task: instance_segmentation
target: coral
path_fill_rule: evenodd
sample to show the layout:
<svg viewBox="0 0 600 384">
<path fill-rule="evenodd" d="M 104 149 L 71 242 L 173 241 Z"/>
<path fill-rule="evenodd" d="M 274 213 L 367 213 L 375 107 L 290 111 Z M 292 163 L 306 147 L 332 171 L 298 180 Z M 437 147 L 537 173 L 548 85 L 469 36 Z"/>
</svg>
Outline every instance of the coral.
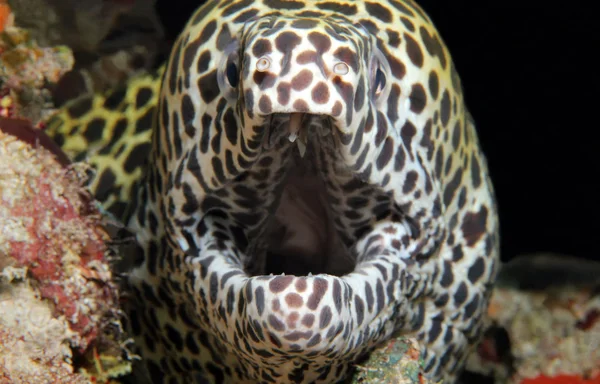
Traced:
<svg viewBox="0 0 600 384">
<path fill-rule="evenodd" d="M 39 47 L 35 41 L 31 39 L 29 33 L 22 29 L 14 27 L 7 27 L 0 35 L 0 116 L 13 117 L 17 116 L 26 117 L 35 122 L 48 115 L 52 110 L 50 87 L 54 84 L 69 70 L 73 67 L 74 61 L 72 54 L 69 48 L 61 46 L 47 48 Z"/>
<path fill-rule="evenodd" d="M 24 343 L 23 348 L 35 348 L 35 343 L 56 351 L 59 345 L 68 345 L 79 358 L 81 371 L 98 382 L 106 382 L 109 378 L 129 371 L 118 305 L 118 294 L 107 258 L 108 252 L 105 242 L 109 239 L 102 227 L 101 216 L 93 206 L 90 198 L 82 187 L 84 174 L 75 166 L 65 167 L 66 162 L 63 154 L 62 162 L 56 161 L 56 155 L 39 144 L 52 143 L 42 132 L 35 130 L 27 121 L 0 118 L 0 266 L 0 270 L 5 281 L 13 282 L 23 278 L 25 288 L 34 290 L 35 294 L 29 294 L 18 287 L 9 287 L 1 290 L 13 304 L 0 308 L 2 323 L 0 335 L 4 335 L 2 345 Z M 14 325 L 24 326 L 24 320 L 10 322 L 10 314 L 16 316 L 20 313 L 14 309 L 17 303 L 24 307 L 22 316 L 27 316 L 37 306 L 51 306 L 44 318 L 33 317 L 34 324 L 55 325 L 60 331 L 46 333 L 57 337 L 51 340 L 19 338 L 19 330 L 13 330 Z M 55 365 L 70 354 L 61 350 L 37 360 L 48 369 L 47 375 L 63 370 Z M 21 366 L 10 362 L 17 357 L 9 350 L 4 355 L 3 372 L 6 377 L 25 374 Z M 66 375 L 64 380 L 38 380 L 36 375 L 24 382 L 71 382 Z M 36 303 L 20 300 L 18 295 L 38 298 Z M 71 375 L 73 367 L 67 367 L 65 374 Z M 86 382 L 78 376 L 73 382 Z"/>
<path fill-rule="evenodd" d="M 494 291 L 488 312 L 494 327 L 504 330 L 507 335 L 506 342 L 500 343 L 492 338 L 487 338 L 481 343 L 477 354 L 470 357 L 469 369 L 496 377 L 496 383 L 540 384 L 563 383 L 585 384 L 600 383 L 600 300 L 599 289 L 600 263 L 546 255 L 532 255 L 516 259 L 504 267 Z M 499 344 L 507 344 L 500 348 Z M 502 357 L 508 354 L 510 358 Z"/>
<path fill-rule="evenodd" d="M 14 18 L 9 5 L 8 5 L 6 0 L 0 0 L 0 32 L 1 32 L 8 26 L 12 23 Z"/>
<path fill-rule="evenodd" d="M 21 276 L 10 276 L 15 272 L 6 267 L 0 277 L 0 313 L 4 314 L 0 318 L 0 383 L 63 383 L 70 384 L 90 382 L 86 378 L 79 374 L 73 372 L 72 366 L 68 363 L 71 359 L 72 355 L 68 342 L 71 332 L 65 319 L 54 317 L 50 303 L 40 300 L 35 290 L 23 280 L 26 273 L 24 269 Z"/>
<path fill-rule="evenodd" d="M 389 341 L 371 353 L 367 361 L 357 366 L 358 373 L 354 376 L 352 384 L 366 383 L 407 384 L 434 384 L 423 376 L 423 373 L 420 358 L 420 350 L 418 344 L 414 339 L 404 338 L 398 338 Z"/>
<path fill-rule="evenodd" d="M 31 31 L 33 37 L 41 46 L 67 45 L 75 49 L 87 50 L 91 51 L 95 50 L 100 41 L 107 35 L 114 25 L 119 15 L 131 9 L 136 1 L 130 0 L 8 0 L 15 15 L 16 24 Z"/>
</svg>

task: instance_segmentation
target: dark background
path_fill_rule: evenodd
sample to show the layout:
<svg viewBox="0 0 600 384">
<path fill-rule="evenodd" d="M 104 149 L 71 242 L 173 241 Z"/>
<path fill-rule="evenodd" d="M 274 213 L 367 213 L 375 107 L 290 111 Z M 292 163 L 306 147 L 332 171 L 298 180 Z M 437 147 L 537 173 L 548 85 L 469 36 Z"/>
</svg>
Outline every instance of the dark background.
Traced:
<svg viewBox="0 0 600 384">
<path fill-rule="evenodd" d="M 534 1 L 422 0 L 418 1 L 430 15 L 450 50 L 463 83 L 467 104 L 477 123 L 481 143 L 486 153 L 500 208 L 502 257 L 506 261 L 517 255 L 536 252 L 550 252 L 598 260 L 597 246 L 600 241 L 600 188 L 598 123 L 600 76 L 600 24 L 591 4 L 580 1 L 539 3 Z M 157 7 L 171 39 L 178 33 L 201 0 L 179 0 L 175 8 L 172 0 L 158 0 Z"/>
</svg>

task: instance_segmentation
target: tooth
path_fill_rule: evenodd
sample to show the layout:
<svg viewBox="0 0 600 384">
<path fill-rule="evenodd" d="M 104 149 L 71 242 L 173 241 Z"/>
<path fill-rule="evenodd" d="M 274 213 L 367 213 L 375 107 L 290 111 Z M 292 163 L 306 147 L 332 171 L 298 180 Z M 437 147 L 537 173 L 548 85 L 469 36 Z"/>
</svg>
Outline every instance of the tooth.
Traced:
<svg viewBox="0 0 600 384">
<path fill-rule="evenodd" d="M 302 140 L 298 140 L 296 141 L 298 148 L 299 152 L 301 157 L 303 158 L 305 154 L 306 150 L 306 145 Z"/>
<path fill-rule="evenodd" d="M 293 143 L 294 143 L 298 137 L 298 135 L 294 132 L 293 132 L 289 135 L 288 140 Z"/>
<path fill-rule="evenodd" d="M 296 134 L 299 132 L 303 113 L 292 113 L 290 114 L 289 125 L 289 130 L 291 134 Z"/>
</svg>

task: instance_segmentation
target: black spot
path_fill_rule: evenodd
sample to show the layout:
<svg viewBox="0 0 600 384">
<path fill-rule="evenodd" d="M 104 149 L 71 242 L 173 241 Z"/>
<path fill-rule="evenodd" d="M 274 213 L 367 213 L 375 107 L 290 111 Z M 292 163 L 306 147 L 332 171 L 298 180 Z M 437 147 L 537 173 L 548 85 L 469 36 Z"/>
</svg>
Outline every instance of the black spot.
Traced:
<svg viewBox="0 0 600 384">
<path fill-rule="evenodd" d="M 227 138 L 232 145 L 237 145 L 238 137 L 238 127 L 234 112 L 232 108 L 228 108 L 223 118 L 224 129 Z"/>
<path fill-rule="evenodd" d="M 261 57 L 272 52 L 272 46 L 270 40 L 263 38 L 259 38 L 261 39 L 256 40 L 253 45 L 252 48 L 252 54 L 256 57 Z"/>
<path fill-rule="evenodd" d="M 483 276 L 483 272 L 485 271 L 485 262 L 484 262 L 482 257 L 478 257 L 473 264 L 469 269 L 468 276 L 470 281 L 474 284 Z"/>
<path fill-rule="evenodd" d="M 295 1 L 291 0 L 264 0 L 263 2 L 267 7 L 276 9 L 293 10 L 302 9 L 304 6 L 304 2 Z"/>
<path fill-rule="evenodd" d="M 152 147 L 151 143 L 147 142 L 142 143 L 138 144 L 131 150 L 126 159 L 123 165 L 123 167 L 126 173 L 130 174 L 135 171 L 135 169 L 143 165 L 148 158 L 150 152 Z"/>
<path fill-rule="evenodd" d="M 441 333 L 442 328 L 441 327 L 441 321 L 436 320 L 434 319 L 431 323 L 431 325 L 428 332 L 428 341 L 429 343 L 433 343 L 438 338 Z"/>
<path fill-rule="evenodd" d="M 146 360 L 146 365 L 149 372 L 149 374 L 152 378 L 153 380 L 157 380 L 157 382 L 162 382 L 164 379 L 164 374 L 160 367 L 152 361 L 148 360 L 147 362 Z M 150 338 L 145 341 L 150 341 L 153 343 Z"/>
<path fill-rule="evenodd" d="M 269 97 L 265 95 L 262 95 L 260 99 L 258 105 L 259 108 L 262 113 L 267 114 L 271 113 L 272 109 L 272 106 L 271 101 Z"/>
<path fill-rule="evenodd" d="M 448 261 L 444 261 L 442 274 L 441 278 L 440 283 L 442 287 L 447 288 L 453 283 L 454 279 L 452 268 L 452 264 Z"/>
<path fill-rule="evenodd" d="M 202 126 L 201 129 L 200 151 L 204 154 L 208 152 L 210 141 L 210 135 L 212 123 L 212 117 L 208 114 L 205 113 L 202 117 L 201 122 Z"/>
<path fill-rule="evenodd" d="M 103 103 L 104 108 L 108 109 L 109 110 L 116 110 L 119 106 L 125 99 L 127 93 L 127 89 L 118 89 L 120 90 L 116 90 L 109 95 L 105 100 L 104 105 Z"/>
<path fill-rule="evenodd" d="M 364 319 L 364 303 L 362 299 L 357 295 L 354 298 L 354 309 L 356 313 L 357 319 L 356 325 L 361 325 Z"/>
<path fill-rule="evenodd" d="M 408 34 L 404 33 L 404 37 L 406 44 L 406 51 L 412 63 L 419 68 L 423 67 L 424 58 L 420 46 L 414 38 Z"/>
<path fill-rule="evenodd" d="M 325 16 L 322 12 L 314 11 L 303 11 L 296 14 L 297 17 L 317 18 L 321 18 Z"/>
<path fill-rule="evenodd" d="M 412 151 L 412 140 L 414 136 L 415 136 L 417 131 L 415 126 L 409 121 L 407 121 L 401 129 L 401 135 L 404 145 L 410 154 Z"/>
<path fill-rule="evenodd" d="M 179 332 L 168 324 L 166 326 L 165 324 L 166 334 L 168 338 L 178 351 L 182 351 L 183 347 L 183 340 Z"/>
<path fill-rule="evenodd" d="M 319 22 L 317 21 L 319 20 L 311 19 L 296 19 L 291 23 L 291 27 L 301 29 L 311 29 L 317 26 Z"/>
<path fill-rule="evenodd" d="M 292 32 L 282 32 L 275 40 L 275 46 L 280 52 L 287 53 L 291 52 L 301 41 L 301 39 L 296 33 Z"/>
<path fill-rule="evenodd" d="M 410 170 L 406 175 L 402 190 L 403 194 L 407 194 L 411 192 L 415 188 L 416 184 L 416 182 L 418 179 L 418 174 L 415 170 Z"/>
<path fill-rule="evenodd" d="M 425 107 L 427 103 L 427 97 L 424 89 L 421 84 L 417 83 L 412 86 L 411 92 L 409 96 L 410 102 L 410 110 L 418 114 L 422 112 Z"/>
<path fill-rule="evenodd" d="M 217 72 L 218 71 L 214 70 L 201 77 L 198 81 L 198 87 L 200 91 L 201 96 L 204 102 L 208 104 L 217 98 L 220 94 L 220 90 L 217 78 Z"/>
<path fill-rule="evenodd" d="M 138 91 L 136 95 L 136 101 L 135 105 L 136 109 L 138 109 L 144 106 L 151 99 L 153 95 L 153 91 L 151 88 L 147 87 L 141 87 Z"/>
<path fill-rule="evenodd" d="M 394 146 L 394 142 L 392 138 L 387 137 L 376 160 L 376 166 L 378 170 L 382 170 L 390 161 L 393 155 Z"/>
<path fill-rule="evenodd" d="M 311 93 L 312 99 L 315 103 L 320 104 L 326 104 L 329 100 L 330 95 L 329 94 L 329 89 L 327 85 L 323 82 L 319 82 L 316 86 L 314 86 Z"/>
<path fill-rule="evenodd" d="M 462 259 L 464 255 L 462 248 L 458 245 L 454 247 L 452 251 L 452 260 L 454 261 L 458 261 Z"/>
<path fill-rule="evenodd" d="M 431 96 L 433 100 L 437 99 L 439 91 L 439 79 L 437 74 L 438 73 L 433 70 L 429 73 L 428 85 Z"/>
<path fill-rule="evenodd" d="M 366 2 L 365 5 L 367 12 L 372 16 L 377 18 L 386 23 L 390 23 L 393 19 L 392 14 L 387 8 L 380 4 L 376 3 Z"/>
<path fill-rule="evenodd" d="M 346 4 L 335 2 L 323 2 L 321 3 L 317 3 L 316 7 L 319 9 L 324 10 L 332 11 L 346 16 L 354 16 L 357 12 L 357 7 L 353 4 Z"/>
<path fill-rule="evenodd" d="M 281 332 L 285 330 L 285 326 L 283 322 L 276 317 L 275 315 L 271 314 L 268 317 L 268 324 L 275 330 Z"/>
<path fill-rule="evenodd" d="M 233 21 L 235 23 L 244 23 L 256 16 L 259 12 L 257 9 L 250 9 L 246 11 L 245 11 L 237 16 L 236 17 Z"/>
<path fill-rule="evenodd" d="M 397 49 L 401 42 L 400 36 L 398 32 L 388 29 L 386 31 L 388 35 L 388 45 L 389 45 Z"/>
<path fill-rule="evenodd" d="M 321 335 L 317 333 L 310 339 L 306 345 L 309 348 L 314 346 L 318 344 L 321 340 Z"/>
<path fill-rule="evenodd" d="M 394 160 L 394 171 L 396 172 L 400 171 L 404 168 L 406 160 L 406 155 L 403 147 L 401 146 L 397 146 L 396 150 L 396 154 Z"/>
<path fill-rule="evenodd" d="M 389 3 L 399 11 L 411 17 L 414 17 L 414 13 L 405 5 L 406 3 L 402 1 L 394 0 L 389 0 Z"/>
<path fill-rule="evenodd" d="M 88 123 L 84 132 L 84 136 L 88 141 L 88 142 L 92 143 L 102 138 L 103 132 L 106 122 L 103 118 L 95 118 Z"/>
<path fill-rule="evenodd" d="M 211 163 L 214 175 L 219 183 L 220 184 L 224 184 L 226 180 L 226 177 L 224 171 L 223 164 L 220 158 L 216 156 L 212 156 Z"/>
<path fill-rule="evenodd" d="M 459 307 L 466 301 L 468 294 L 468 289 L 466 283 L 463 282 L 462 281 L 453 296 L 455 305 Z"/>
<path fill-rule="evenodd" d="M 277 89 L 277 93 L 278 101 L 281 105 L 287 105 L 289 101 L 290 98 L 291 84 L 286 82 L 283 82 L 278 85 Z"/>
<path fill-rule="evenodd" d="M 337 278 L 334 282 L 333 286 L 333 290 L 332 294 L 334 299 L 334 303 L 338 314 L 341 313 L 342 305 L 341 285 L 340 284 Z"/>
<path fill-rule="evenodd" d="M 360 21 L 359 19 L 359 24 L 366 28 L 369 33 L 373 35 L 378 35 L 379 31 L 379 29 L 377 25 L 373 20 L 369 19 L 361 19 Z"/>
<path fill-rule="evenodd" d="M 390 91 L 387 102 L 387 115 L 389 120 L 393 123 L 398 120 L 398 104 L 401 92 L 400 86 L 397 84 L 393 84 Z"/>
<path fill-rule="evenodd" d="M 458 150 L 459 149 L 462 126 L 460 121 L 457 121 L 454 127 L 452 134 L 452 144 L 454 148 Z"/>
<path fill-rule="evenodd" d="M 219 281 L 218 276 L 216 272 L 212 272 L 210 276 L 209 287 L 210 302 L 214 305 L 216 302 L 219 291 Z"/>
<path fill-rule="evenodd" d="M 421 36 L 421 38 L 429 54 L 435 57 L 437 56 L 443 68 L 445 69 L 447 64 L 447 60 L 444 51 L 444 49 L 437 35 L 430 35 L 426 28 L 422 25 L 419 29 Z"/>
<path fill-rule="evenodd" d="M 253 77 L 254 82 L 258 85 L 261 90 L 267 89 L 273 86 L 276 82 L 277 78 L 274 74 L 265 72 L 261 72 L 255 71 Z"/>
<path fill-rule="evenodd" d="M 467 320 L 471 318 L 477 312 L 480 307 L 479 302 L 479 296 L 475 295 L 471 301 L 464 307 L 464 312 L 463 319 Z"/>
<path fill-rule="evenodd" d="M 439 296 L 439 297 L 435 299 L 434 303 L 438 308 L 445 307 L 449 299 L 449 297 L 448 293 L 444 293 Z"/>
<path fill-rule="evenodd" d="M 90 97 L 86 97 L 76 101 L 70 106 L 67 109 L 68 113 L 72 118 L 76 119 L 81 117 L 87 113 L 91 109 L 93 105 L 93 99 Z"/>
<path fill-rule="evenodd" d="M 260 286 L 256 288 L 254 297 L 255 295 L 256 306 L 258 313 L 259 317 L 263 315 L 265 302 L 264 297 L 264 291 L 263 287 Z"/>
<path fill-rule="evenodd" d="M 241 10 L 248 7 L 254 3 L 254 0 L 243 0 L 239 1 L 233 2 L 233 4 L 224 9 L 222 13 L 222 17 L 226 17 L 236 13 Z"/>
<path fill-rule="evenodd" d="M 229 30 L 229 28 L 227 24 L 223 24 L 223 25 L 217 37 L 216 45 L 218 50 L 222 51 L 232 42 L 233 38 Z"/>
<path fill-rule="evenodd" d="M 187 128 L 187 125 L 192 123 L 195 117 L 195 109 L 191 98 L 187 93 L 182 96 L 181 105 L 181 116 L 184 124 Z"/>
<path fill-rule="evenodd" d="M 394 56 L 390 55 L 386 48 L 382 49 L 390 67 L 393 76 L 397 78 L 398 80 L 402 80 L 406 74 L 406 69 L 405 65 Z"/>
<path fill-rule="evenodd" d="M 358 111 L 363 107 L 365 98 L 365 85 L 363 77 L 361 76 L 359 80 L 359 82 L 356 89 L 354 100 L 354 111 Z"/>
<path fill-rule="evenodd" d="M 179 70 L 180 59 L 182 47 L 182 39 L 178 39 L 176 45 L 172 51 L 170 60 L 169 61 L 169 71 L 168 75 L 169 79 L 168 83 L 169 85 L 169 90 L 171 94 L 175 93 L 177 89 L 176 88 Z"/>
<path fill-rule="evenodd" d="M 225 380 L 224 372 L 218 367 L 214 364 L 210 362 L 209 362 L 207 363 L 206 364 L 206 370 L 214 377 L 215 383 L 223 383 Z"/>
<path fill-rule="evenodd" d="M 135 133 L 138 134 L 149 130 L 152 128 L 156 110 L 156 106 L 151 106 L 153 107 L 148 108 L 146 112 L 140 117 L 136 120 L 135 125 Z"/>
<path fill-rule="evenodd" d="M 179 114 L 175 112 L 172 113 L 171 125 L 169 128 L 173 134 L 172 143 L 175 150 L 175 154 L 176 158 L 180 158 L 182 153 L 182 143 L 180 134 L 179 123 Z"/>
<path fill-rule="evenodd" d="M 442 172 L 444 153 L 443 148 L 441 145 L 437 150 L 435 156 L 435 164 L 434 169 L 435 175 L 439 180 L 442 176 Z"/>
<path fill-rule="evenodd" d="M 109 196 L 113 189 L 116 181 L 116 176 L 110 168 L 106 168 L 98 178 L 97 187 L 95 192 L 95 196 L 97 200 L 102 201 L 106 200 Z"/>
<path fill-rule="evenodd" d="M 182 212 L 187 215 L 191 215 L 198 211 L 199 205 L 194 193 L 191 187 L 187 183 L 183 183 L 183 193 L 185 201 L 181 208 Z"/>
<path fill-rule="evenodd" d="M 128 125 L 128 120 L 125 118 L 120 118 L 115 124 L 112 134 L 111 140 L 97 153 L 104 155 L 109 154 L 116 144 L 122 137 Z"/>
<path fill-rule="evenodd" d="M 461 228 L 464 237 L 467 243 L 467 245 L 472 246 L 481 238 L 486 231 L 486 225 L 488 214 L 488 210 L 485 206 L 481 206 L 480 210 L 474 213 L 472 212 L 465 214 Z"/>
<path fill-rule="evenodd" d="M 446 186 L 444 190 L 443 197 L 444 205 L 447 206 L 451 203 L 455 196 L 457 190 L 461 183 L 463 174 L 461 169 L 457 169 L 453 177 L 450 181 Z"/>
<path fill-rule="evenodd" d="M 216 20 L 212 20 L 203 28 L 201 33 L 197 40 L 193 41 L 192 43 L 188 43 L 186 50 L 185 56 L 189 55 L 194 56 L 197 54 L 197 50 L 198 46 L 203 44 L 207 42 L 214 34 L 216 30 L 217 24 Z M 191 62 L 188 63 L 191 65 Z"/>
<path fill-rule="evenodd" d="M 448 124 L 450 116 L 451 108 L 451 104 L 449 95 L 448 90 L 445 90 L 442 97 L 440 108 L 441 116 L 441 120 L 442 124 L 444 127 Z"/>
<path fill-rule="evenodd" d="M 332 317 L 332 312 L 329 306 L 324 306 L 321 311 L 320 316 L 320 321 L 319 325 L 320 329 L 324 329 L 325 328 L 330 324 Z"/>
<path fill-rule="evenodd" d="M 465 206 L 466 202 L 466 189 L 464 186 L 461 188 L 461 192 L 460 190 L 458 200 L 458 205 L 459 209 L 461 209 Z"/>
<path fill-rule="evenodd" d="M 400 19 L 403 24 L 408 31 L 413 32 L 415 31 L 415 27 L 411 20 L 406 17 L 402 16 L 401 15 Z"/>
<path fill-rule="evenodd" d="M 353 169 L 358 170 L 362 168 L 365 162 L 367 154 L 368 154 L 370 148 L 370 144 L 368 142 L 363 149 L 363 150 L 356 160 L 355 164 L 353 165 Z"/>
<path fill-rule="evenodd" d="M 212 0 L 214 1 L 209 1 L 205 3 L 201 8 L 200 6 L 194 15 L 193 14 L 192 25 L 194 25 L 198 23 L 206 17 L 216 6 L 219 2 L 220 1 Z M 251 0 L 250 3 L 252 2 Z"/>
<path fill-rule="evenodd" d="M 479 162 L 477 157 L 472 155 L 471 160 L 471 168 L 472 182 L 474 187 L 477 188 L 481 185 L 482 180 L 481 179 L 481 171 Z"/>
<path fill-rule="evenodd" d="M 329 50 L 331 46 L 331 42 L 330 37 L 322 33 L 316 32 L 312 32 L 308 34 L 308 39 L 314 47 L 319 54 L 320 55 L 325 52 Z"/>
<path fill-rule="evenodd" d="M 208 70 L 210 63 L 211 59 L 211 55 L 210 51 L 207 50 L 202 53 L 197 61 L 197 72 L 199 73 L 203 73 Z"/>
</svg>

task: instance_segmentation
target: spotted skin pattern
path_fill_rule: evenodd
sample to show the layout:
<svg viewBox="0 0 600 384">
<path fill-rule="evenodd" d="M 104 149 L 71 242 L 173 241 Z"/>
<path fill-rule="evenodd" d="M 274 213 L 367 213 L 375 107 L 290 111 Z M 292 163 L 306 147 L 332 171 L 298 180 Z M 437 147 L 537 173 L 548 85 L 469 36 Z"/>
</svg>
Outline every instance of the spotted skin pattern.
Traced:
<svg viewBox="0 0 600 384">
<path fill-rule="evenodd" d="M 76 161 L 87 161 L 91 167 L 89 187 L 105 210 L 119 218 L 124 218 L 127 213 L 136 180 L 142 177 L 144 164 L 150 151 L 151 131 L 156 115 L 160 82 L 164 67 L 160 67 L 156 73 L 137 76 L 125 87 L 112 90 L 104 95 L 84 95 L 70 102 L 46 121 L 46 131 L 61 147 L 70 158 Z"/>
<path fill-rule="evenodd" d="M 471 117 L 464 104 L 460 81 L 448 51 L 428 17 L 411 0 L 365 1 L 226 0 L 210 1 L 196 11 L 177 40 L 164 73 L 158 99 L 156 128 L 151 131 L 151 148 L 144 178 L 134 202 L 129 224 L 140 244 L 125 284 L 129 325 L 150 378 L 155 382 L 300 383 L 332 383 L 347 377 L 355 361 L 395 334 L 416 335 L 423 344 L 424 369 L 432 379 L 453 383 L 464 364 L 465 356 L 478 341 L 498 263 L 498 224 L 493 190 Z M 272 251 L 281 230 L 298 231 L 281 210 L 295 205 L 291 190 L 315 185 L 306 195 L 320 196 L 322 209 L 317 216 L 328 234 L 325 250 L 295 253 L 282 239 L 278 252 Z M 294 273 L 293 263 L 308 265 L 311 274 Z M 107 169 L 104 160 L 94 163 L 100 175 Z M 128 137 L 117 137 L 110 147 L 115 148 Z M 290 268 L 293 274 L 269 274 Z"/>
</svg>

